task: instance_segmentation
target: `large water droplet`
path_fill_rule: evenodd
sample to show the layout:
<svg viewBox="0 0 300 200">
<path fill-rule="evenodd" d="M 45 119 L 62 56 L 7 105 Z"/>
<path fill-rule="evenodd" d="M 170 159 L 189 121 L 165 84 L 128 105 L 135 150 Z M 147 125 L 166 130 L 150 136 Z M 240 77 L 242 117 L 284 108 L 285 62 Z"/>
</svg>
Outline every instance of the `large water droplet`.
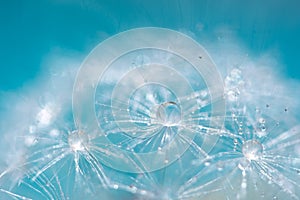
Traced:
<svg viewBox="0 0 300 200">
<path fill-rule="evenodd" d="M 181 119 L 181 111 L 179 106 L 174 102 L 166 102 L 158 106 L 156 113 L 156 117 L 159 122 L 166 126 L 171 126 L 178 125 Z"/>
<path fill-rule="evenodd" d="M 254 160 L 258 160 L 261 156 L 263 152 L 263 147 L 261 143 L 256 140 L 249 140 L 245 142 L 244 143 L 242 149 L 242 153 L 244 154 L 245 158 L 246 158 L 250 161 Z"/>
</svg>

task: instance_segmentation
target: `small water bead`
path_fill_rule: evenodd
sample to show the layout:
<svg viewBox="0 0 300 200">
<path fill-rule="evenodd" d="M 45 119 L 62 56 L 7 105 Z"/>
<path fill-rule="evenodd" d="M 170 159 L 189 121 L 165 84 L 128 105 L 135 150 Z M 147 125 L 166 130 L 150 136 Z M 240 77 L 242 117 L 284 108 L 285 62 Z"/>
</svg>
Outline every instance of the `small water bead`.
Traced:
<svg viewBox="0 0 300 200">
<path fill-rule="evenodd" d="M 266 122 L 264 118 L 263 119 L 262 117 L 258 119 L 258 121 L 260 124 L 264 124 Z"/>
<path fill-rule="evenodd" d="M 224 167 L 224 164 L 222 163 L 218 163 L 217 166 L 217 170 L 219 171 L 223 171 Z"/>
<path fill-rule="evenodd" d="M 235 138 L 233 141 L 235 146 L 236 145 L 238 144 L 238 139 Z"/>
<path fill-rule="evenodd" d="M 129 186 L 132 193 L 136 193 L 137 191 L 137 187 L 132 185 Z"/>
<path fill-rule="evenodd" d="M 261 118 L 258 119 L 258 124 L 256 129 L 256 133 L 258 137 L 263 137 L 267 135 L 267 128 L 265 122 L 266 124 L 266 120 L 265 119 L 261 117 Z"/>
<path fill-rule="evenodd" d="M 210 161 L 206 161 L 204 164 L 205 166 L 209 166 L 211 164 Z"/>
<path fill-rule="evenodd" d="M 238 126 L 239 128 L 238 127 L 238 132 L 241 136 L 243 133 L 243 122 L 239 122 Z"/>
<path fill-rule="evenodd" d="M 238 146 L 238 139 L 235 138 L 233 141 L 233 151 L 236 151 Z"/>
<path fill-rule="evenodd" d="M 242 152 L 245 157 L 246 158 L 250 161 L 255 160 L 257 160 L 262 156 L 263 152 L 263 147 L 261 143 L 256 140 L 249 140 L 245 142 L 244 143 L 242 148 Z"/>
<path fill-rule="evenodd" d="M 240 126 L 238 129 L 238 134 L 241 135 L 243 134 L 243 130 Z"/>
<path fill-rule="evenodd" d="M 119 187 L 119 185 L 115 184 L 113 186 L 114 189 L 118 189 Z"/>
<path fill-rule="evenodd" d="M 263 130 L 258 130 L 257 129 L 256 134 L 259 138 L 264 137 L 267 135 L 266 129 L 261 129 Z"/>
<path fill-rule="evenodd" d="M 223 171 L 223 166 L 222 168 L 221 166 L 216 169 L 219 171 Z"/>
<path fill-rule="evenodd" d="M 206 167 L 211 165 L 212 160 L 210 159 L 212 158 L 207 158 L 204 163 L 204 164 Z"/>
<path fill-rule="evenodd" d="M 265 124 L 263 124 L 260 126 L 260 130 L 264 132 L 266 131 L 266 127 Z"/>
<path fill-rule="evenodd" d="M 256 107 L 255 110 L 256 113 L 260 113 L 261 111 L 259 107 Z"/>
<path fill-rule="evenodd" d="M 241 184 L 241 188 L 244 189 L 248 188 L 247 187 L 247 182 L 243 180 Z"/>
</svg>

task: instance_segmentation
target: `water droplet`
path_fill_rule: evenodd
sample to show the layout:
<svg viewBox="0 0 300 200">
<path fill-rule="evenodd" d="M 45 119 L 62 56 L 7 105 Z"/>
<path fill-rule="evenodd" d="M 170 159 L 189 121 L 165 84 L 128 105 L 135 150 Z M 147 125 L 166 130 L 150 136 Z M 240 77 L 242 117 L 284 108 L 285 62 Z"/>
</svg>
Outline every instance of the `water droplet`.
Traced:
<svg viewBox="0 0 300 200">
<path fill-rule="evenodd" d="M 242 153 L 244 154 L 245 158 L 246 158 L 250 161 L 254 160 L 258 160 L 261 156 L 263 152 L 263 147 L 261 143 L 256 140 L 249 140 L 245 142 L 244 143 L 242 149 Z"/>
<path fill-rule="evenodd" d="M 243 134 L 243 129 L 240 127 L 238 130 L 238 134 L 241 135 Z"/>
<path fill-rule="evenodd" d="M 255 109 L 256 113 L 260 113 L 260 109 L 258 107 Z"/>
<path fill-rule="evenodd" d="M 233 141 L 235 146 L 236 145 L 238 144 L 238 140 L 235 138 Z"/>
<path fill-rule="evenodd" d="M 208 160 L 204 162 L 205 167 L 206 166 L 210 166 L 211 162 L 212 161 Z"/>
<path fill-rule="evenodd" d="M 223 171 L 223 166 L 218 166 L 217 169 L 219 171 Z"/>
<path fill-rule="evenodd" d="M 158 106 L 158 107 L 156 111 L 156 117 L 159 122 L 166 126 L 171 126 L 178 125 L 181 119 L 181 110 L 177 103 L 173 102 L 166 102 Z"/>
<path fill-rule="evenodd" d="M 258 122 L 262 124 L 265 123 L 265 119 L 264 118 L 260 118 L 259 117 Z"/>
<path fill-rule="evenodd" d="M 248 188 L 247 187 L 247 182 L 245 181 L 244 180 L 241 184 L 241 188 L 244 189 Z"/>
<path fill-rule="evenodd" d="M 266 130 L 266 126 L 265 125 L 261 125 L 260 128 L 261 131 L 265 132 Z"/>
<path fill-rule="evenodd" d="M 132 185 L 130 185 L 130 188 L 132 193 L 136 193 L 137 191 L 137 187 L 136 187 Z"/>
<path fill-rule="evenodd" d="M 114 184 L 113 187 L 114 189 L 118 189 L 120 187 L 116 184 Z"/>
</svg>

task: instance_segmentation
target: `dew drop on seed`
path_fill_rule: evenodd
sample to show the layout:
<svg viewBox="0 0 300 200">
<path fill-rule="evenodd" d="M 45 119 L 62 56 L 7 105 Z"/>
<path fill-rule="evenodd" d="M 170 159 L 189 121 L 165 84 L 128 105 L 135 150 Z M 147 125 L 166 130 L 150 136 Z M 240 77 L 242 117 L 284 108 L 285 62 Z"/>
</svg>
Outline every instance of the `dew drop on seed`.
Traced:
<svg viewBox="0 0 300 200">
<path fill-rule="evenodd" d="M 120 187 L 116 184 L 114 184 L 113 187 L 114 189 L 118 189 Z"/>
<path fill-rule="evenodd" d="M 205 161 L 204 164 L 206 166 L 210 166 L 211 162 L 212 161 L 207 160 L 209 161 Z"/>
<path fill-rule="evenodd" d="M 244 180 L 241 184 L 241 188 L 246 189 L 247 188 L 247 184 Z"/>
<path fill-rule="evenodd" d="M 263 147 L 261 143 L 256 140 L 249 140 L 244 143 L 242 148 L 242 152 L 245 157 L 246 158 L 251 161 L 254 160 L 258 160 L 261 156 L 263 152 Z"/>
</svg>

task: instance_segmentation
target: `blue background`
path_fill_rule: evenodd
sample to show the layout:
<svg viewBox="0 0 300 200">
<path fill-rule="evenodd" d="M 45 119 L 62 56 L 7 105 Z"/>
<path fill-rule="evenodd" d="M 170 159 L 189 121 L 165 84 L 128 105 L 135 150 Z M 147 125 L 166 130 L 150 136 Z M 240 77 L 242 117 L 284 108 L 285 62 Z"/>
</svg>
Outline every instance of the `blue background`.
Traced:
<svg viewBox="0 0 300 200">
<path fill-rule="evenodd" d="M 171 28 L 178 30 L 183 29 L 197 32 L 197 25 L 202 24 L 204 30 L 208 32 L 219 26 L 226 25 L 231 27 L 237 34 L 239 39 L 255 54 L 260 54 L 270 49 L 275 48 L 279 50 L 279 59 L 286 67 L 286 72 L 289 77 L 300 79 L 300 52 L 299 48 L 300 42 L 300 1 L 292 0 L 267 0 L 263 1 L 221 0 L 128 0 L 121 1 L 107 0 L 90 0 L 86 1 L 74 0 L 11 0 L 7 1 L 1 0 L 0 5 L 0 59 L 1 63 L 0 70 L 0 90 L 14 90 L 21 87 L 28 81 L 37 76 L 44 60 L 54 48 L 69 49 L 87 54 L 93 47 L 105 38 L 121 31 L 136 27 L 147 26 L 155 26 Z"/>
</svg>

